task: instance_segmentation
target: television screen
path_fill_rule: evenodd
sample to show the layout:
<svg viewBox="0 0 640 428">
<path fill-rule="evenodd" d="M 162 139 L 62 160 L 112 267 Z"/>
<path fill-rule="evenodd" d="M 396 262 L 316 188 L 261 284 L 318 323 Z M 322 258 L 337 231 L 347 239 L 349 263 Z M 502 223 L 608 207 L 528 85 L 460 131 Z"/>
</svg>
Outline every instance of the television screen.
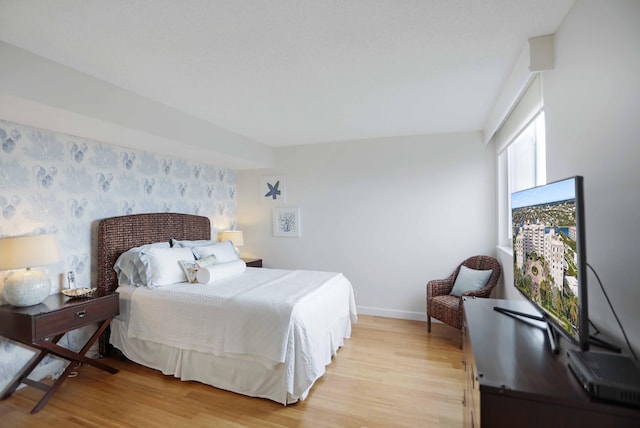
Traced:
<svg viewBox="0 0 640 428">
<path fill-rule="evenodd" d="M 582 177 L 578 176 L 513 193 L 511 201 L 512 211 L 514 278 L 514 286 L 531 302 L 539 309 L 545 320 L 584 350 L 588 349 L 588 321 L 586 295 L 586 258 L 584 242 L 584 219 Z"/>
</svg>

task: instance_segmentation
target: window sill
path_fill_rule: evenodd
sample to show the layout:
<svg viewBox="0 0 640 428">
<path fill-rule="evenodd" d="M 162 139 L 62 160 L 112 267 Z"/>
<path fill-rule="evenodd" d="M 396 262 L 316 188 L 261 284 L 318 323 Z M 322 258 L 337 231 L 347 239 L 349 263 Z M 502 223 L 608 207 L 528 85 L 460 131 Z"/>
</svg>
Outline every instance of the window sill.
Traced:
<svg viewBox="0 0 640 428">
<path fill-rule="evenodd" d="M 512 257 L 513 257 L 513 249 L 509 246 L 499 245 L 496 247 L 499 253 Z"/>
</svg>

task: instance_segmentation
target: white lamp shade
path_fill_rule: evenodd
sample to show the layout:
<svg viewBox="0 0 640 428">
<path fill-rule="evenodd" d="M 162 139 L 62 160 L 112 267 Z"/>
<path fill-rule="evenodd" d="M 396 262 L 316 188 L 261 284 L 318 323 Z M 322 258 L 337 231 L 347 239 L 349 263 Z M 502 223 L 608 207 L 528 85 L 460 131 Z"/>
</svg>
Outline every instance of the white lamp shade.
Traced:
<svg viewBox="0 0 640 428">
<path fill-rule="evenodd" d="M 219 234 L 219 241 L 225 241 L 230 240 L 235 247 L 244 246 L 243 232 L 235 230 L 233 231 L 224 231 Z"/>
<path fill-rule="evenodd" d="M 55 235 L 33 235 L 29 236 L 24 236 L 0 238 L 0 270 L 27 268 L 46 265 L 58 262 L 60 258 L 58 247 Z"/>
</svg>

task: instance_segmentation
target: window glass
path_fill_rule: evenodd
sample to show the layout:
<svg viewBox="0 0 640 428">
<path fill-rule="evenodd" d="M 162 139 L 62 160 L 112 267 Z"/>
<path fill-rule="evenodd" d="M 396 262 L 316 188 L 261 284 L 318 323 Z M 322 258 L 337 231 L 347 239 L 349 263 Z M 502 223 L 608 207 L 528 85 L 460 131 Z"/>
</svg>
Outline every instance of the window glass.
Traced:
<svg viewBox="0 0 640 428">
<path fill-rule="evenodd" d="M 505 246 L 511 246 L 512 242 L 510 194 L 514 192 L 546 183 L 546 171 L 545 124 L 544 113 L 542 110 L 530 123 L 526 125 L 516 137 L 507 145 L 505 150 L 498 155 L 498 167 L 505 172 L 498 171 L 499 191 L 499 244 Z"/>
<path fill-rule="evenodd" d="M 543 169 L 538 167 L 545 164 L 544 158 L 539 159 L 538 152 L 544 153 L 544 114 L 540 113 L 513 141 L 507 148 L 508 156 L 509 186 L 510 193 L 516 192 L 525 189 L 544 183 L 544 174 L 540 174 Z"/>
</svg>

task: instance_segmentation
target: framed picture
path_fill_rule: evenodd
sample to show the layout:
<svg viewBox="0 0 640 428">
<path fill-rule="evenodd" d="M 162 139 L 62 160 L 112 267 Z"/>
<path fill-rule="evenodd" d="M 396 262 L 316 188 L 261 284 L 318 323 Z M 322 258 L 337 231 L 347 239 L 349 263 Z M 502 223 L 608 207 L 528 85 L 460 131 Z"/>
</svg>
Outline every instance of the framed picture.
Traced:
<svg viewBox="0 0 640 428">
<path fill-rule="evenodd" d="M 273 235 L 276 237 L 301 237 L 301 231 L 300 212 L 299 208 L 285 207 L 278 207 L 273 209 Z"/>
<path fill-rule="evenodd" d="M 286 203 L 286 176 L 262 176 L 260 179 L 260 183 L 259 196 L 262 203 L 271 204 L 276 204 L 280 205 Z"/>
</svg>

